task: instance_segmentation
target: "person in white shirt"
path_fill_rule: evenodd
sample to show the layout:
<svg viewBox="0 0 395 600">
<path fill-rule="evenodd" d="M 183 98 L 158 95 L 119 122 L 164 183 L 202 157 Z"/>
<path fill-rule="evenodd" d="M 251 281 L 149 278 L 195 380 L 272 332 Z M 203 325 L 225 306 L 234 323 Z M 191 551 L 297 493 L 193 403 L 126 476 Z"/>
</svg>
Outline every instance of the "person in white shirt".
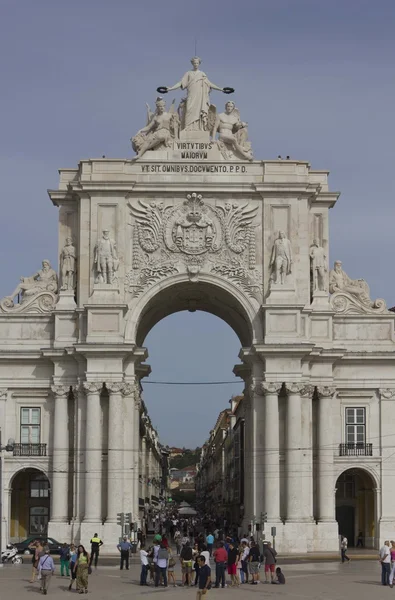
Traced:
<svg viewBox="0 0 395 600">
<path fill-rule="evenodd" d="M 148 554 L 143 545 L 142 544 L 140 551 L 141 568 L 140 583 L 141 586 L 146 586 L 148 585 L 147 580 L 147 575 L 149 568 L 148 558 Z"/>
<path fill-rule="evenodd" d="M 345 561 L 349 562 L 350 560 L 346 553 L 347 552 L 348 542 L 347 538 L 344 536 L 342 536 L 341 539 L 341 562 L 344 563 Z"/>
<path fill-rule="evenodd" d="M 382 571 L 381 583 L 385 586 L 389 585 L 389 580 L 391 561 L 391 555 L 389 546 L 390 542 L 386 540 L 380 550 L 380 560 Z"/>
<path fill-rule="evenodd" d="M 205 558 L 205 565 L 206 565 L 211 568 L 210 561 L 210 554 L 208 550 L 207 551 L 206 546 L 202 547 L 205 548 L 199 554 Z"/>
</svg>

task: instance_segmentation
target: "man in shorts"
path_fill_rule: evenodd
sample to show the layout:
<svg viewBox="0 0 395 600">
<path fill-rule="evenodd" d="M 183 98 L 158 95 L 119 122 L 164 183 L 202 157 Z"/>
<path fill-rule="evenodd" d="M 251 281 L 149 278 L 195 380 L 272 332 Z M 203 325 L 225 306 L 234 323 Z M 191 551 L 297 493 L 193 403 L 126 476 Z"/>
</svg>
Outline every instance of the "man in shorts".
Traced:
<svg viewBox="0 0 395 600">
<path fill-rule="evenodd" d="M 260 554 L 259 549 L 255 541 L 251 541 L 251 545 L 248 560 L 249 558 L 249 572 L 252 577 L 251 585 L 258 585 L 258 576 L 259 564 Z"/>
<path fill-rule="evenodd" d="M 207 593 L 207 591 L 211 585 L 211 570 L 206 563 L 204 556 L 198 556 L 197 561 L 199 565 L 200 570 L 199 571 L 199 575 L 198 588 L 197 593 L 196 600 L 201 600 L 203 595 L 204 597 Z"/>
<path fill-rule="evenodd" d="M 193 585 L 192 580 L 193 551 L 188 540 L 182 548 L 180 556 L 180 560 L 182 568 L 182 585 L 189 586 Z"/>
<path fill-rule="evenodd" d="M 275 568 L 277 552 L 271 547 L 271 543 L 269 542 L 264 545 L 263 553 L 263 557 L 265 562 L 265 583 L 269 583 L 274 581 L 275 575 Z"/>
<path fill-rule="evenodd" d="M 239 560 L 239 552 L 232 539 L 229 543 L 228 557 L 227 561 L 228 569 L 228 573 L 231 579 L 231 587 L 238 586 L 240 583 L 237 576 L 237 564 Z"/>
</svg>

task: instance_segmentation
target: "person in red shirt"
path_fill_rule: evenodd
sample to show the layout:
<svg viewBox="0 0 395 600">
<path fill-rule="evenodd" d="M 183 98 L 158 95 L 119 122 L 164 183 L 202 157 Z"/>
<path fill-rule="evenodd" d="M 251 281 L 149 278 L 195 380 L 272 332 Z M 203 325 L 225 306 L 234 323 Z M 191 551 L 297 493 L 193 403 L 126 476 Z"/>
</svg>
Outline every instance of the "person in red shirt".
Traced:
<svg viewBox="0 0 395 600">
<path fill-rule="evenodd" d="M 215 588 L 220 588 L 220 582 L 223 589 L 225 586 L 225 577 L 226 563 L 228 558 L 228 554 L 225 549 L 223 542 L 219 542 L 218 547 L 214 550 L 213 555 L 216 566 L 216 579 Z"/>
</svg>

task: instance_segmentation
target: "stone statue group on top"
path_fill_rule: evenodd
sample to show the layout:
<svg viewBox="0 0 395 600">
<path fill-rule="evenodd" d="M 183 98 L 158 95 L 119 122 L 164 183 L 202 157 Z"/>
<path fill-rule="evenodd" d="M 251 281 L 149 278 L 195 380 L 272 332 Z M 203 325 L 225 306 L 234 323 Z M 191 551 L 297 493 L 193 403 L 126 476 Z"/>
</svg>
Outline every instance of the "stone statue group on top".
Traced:
<svg viewBox="0 0 395 600">
<path fill-rule="evenodd" d="M 248 140 L 247 122 L 241 121 L 240 114 L 233 101 L 228 101 L 225 105 L 225 111 L 218 114 L 216 108 L 210 101 L 210 94 L 211 90 L 221 91 L 226 94 L 233 93 L 235 89 L 226 87 L 222 88 L 211 82 L 206 75 L 200 68 L 201 59 L 195 56 L 191 61 L 193 69 L 184 74 L 181 80 L 171 87 L 158 87 L 157 91 L 163 94 L 180 88 L 188 93 L 181 101 L 176 110 L 174 100 L 167 111 L 165 100 L 161 97 L 157 97 L 155 113 L 151 111 L 148 105 L 147 125 L 138 131 L 132 139 L 132 146 L 137 154 L 136 159 L 140 158 L 149 150 L 161 150 L 171 146 L 173 141 L 179 140 L 181 131 L 192 132 L 190 139 L 193 139 L 193 132 L 206 132 L 216 143 L 224 159 L 229 160 L 236 159 L 253 161 L 251 144 Z"/>
</svg>

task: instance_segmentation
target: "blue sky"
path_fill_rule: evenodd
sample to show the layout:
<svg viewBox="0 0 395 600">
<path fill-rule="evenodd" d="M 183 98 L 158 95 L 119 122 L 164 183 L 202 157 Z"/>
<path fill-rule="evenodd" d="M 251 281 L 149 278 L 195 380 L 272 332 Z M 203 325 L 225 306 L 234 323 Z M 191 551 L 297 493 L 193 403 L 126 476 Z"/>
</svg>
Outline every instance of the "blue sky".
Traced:
<svg viewBox="0 0 395 600">
<path fill-rule="evenodd" d="M 393 203 L 395 195 L 395 102 L 394 55 L 395 1 L 335 0 L 247 0 L 236 4 L 224 1 L 152 0 L 148 3 L 119 0 L 0 0 L 0 31 L 1 121 L 0 158 L 2 233 L 0 237 L 1 297 L 12 292 L 20 276 L 33 274 L 45 256 L 57 263 L 57 211 L 47 198 L 46 189 L 57 187 L 59 167 L 74 167 L 82 157 L 132 157 L 129 139 L 145 122 L 145 102 L 154 103 L 158 85 L 173 85 L 188 68 L 197 37 L 197 52 L 203 59 L 202 67 L 216 85 L 235 87 L 234 99 L 247 122 L 256 158 L 273 159 L 279 154 L 310 161 L 313 168 L 331 170 L 330 187 L 343 193 L 331 216 L 331 261 L 340 257 L 349 276 L 368 280 L 373 297 L 384 297 L 391 306 L 395 304 Z M 210 315 L 185 313 L 169 317 L 154 328 L 147 339 L 154 380 L 230 380 L 240 344 L 229 327 Z M 164 442 L 194 446 L 202 443 L 237 385 L 224 388 L 167 388 L 146 385 L 145 398 Z M 213 93 L 213 102 L 220 105 L 224 100 L 220 94 Z"/>
</svg>

